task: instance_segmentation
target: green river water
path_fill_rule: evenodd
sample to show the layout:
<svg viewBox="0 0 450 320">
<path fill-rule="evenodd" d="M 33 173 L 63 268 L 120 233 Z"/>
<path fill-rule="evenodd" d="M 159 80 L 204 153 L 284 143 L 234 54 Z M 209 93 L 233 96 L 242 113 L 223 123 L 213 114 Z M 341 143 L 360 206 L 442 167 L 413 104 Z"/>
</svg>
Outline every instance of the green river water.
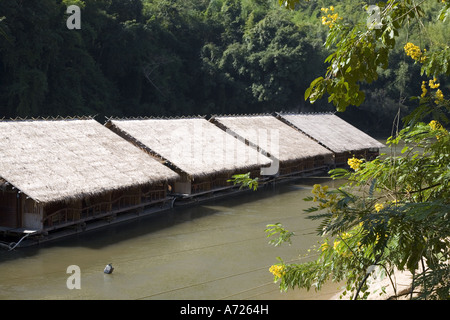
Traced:
<svg viewBox="0 0 450 320">
<path fill-rule="evenodd" d="M 328 178 L 318 177 L 292 181 L 229 197 L 208 201 L 195 206 L 179 207 L 127 222 L 33 247 L 17 248 L 13 251 L 0 250 L 0 299 L 199 299 L 251 300 L 268 299 L 327 299 L 339 291 L 337 284 L 331 284 L 318 292 L 302 290 L 281 292 L 268 270 L 271 265 L 277 263 L 276 257 L 281 257 L 288 262 L 306 261 L 304 255 L 310 247 L 317 244 L 316 227 L 318 222 L 307 219 L 303 210 L 311 204 L 302 200 L 310 194 L 313 184 L 318 183 L 334 184 Z M 291 245 L 276 247 L 269 245 L 264 230 L 269 223 L 281 223 L 296 234 Z M 79 268 L 77 281 L 68 279 L 75 274 L 67 268 L 74 265 Z M 106 263 L 111 263 L 115 269 L 112 274 L 103 274 Z"/>
</svg>

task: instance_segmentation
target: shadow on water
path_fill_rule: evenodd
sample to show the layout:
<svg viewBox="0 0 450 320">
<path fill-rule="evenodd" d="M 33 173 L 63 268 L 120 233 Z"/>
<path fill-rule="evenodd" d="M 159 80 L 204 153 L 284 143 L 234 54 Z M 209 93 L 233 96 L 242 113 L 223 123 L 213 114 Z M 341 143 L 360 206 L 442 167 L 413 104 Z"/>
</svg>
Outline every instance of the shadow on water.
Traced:
<svg viewBox="0 0 450 320">
<path fill-rule="evenodd" d="M 149 236 L 162 230 L 171 228 L 182 223 L 190 222 L 210 216 L 224 213 L 224 211 L 243 204 L 261 200 L 304 189 L 312 189 L 312 185 L 316 183 L 328 183 L 335 184 L 326 176 L 300 178 L 268 185 L 261 187 L 256 191 L 248 191 L 216 199 L 205 200 L 197 204 L 182 206 L 154 213 L 134 219 L 75 234 L 62 238 L 39 244 L 34 246 L 19 248 L 12 251 L 0 250 L 0 263 L 6 261 L 33 256 L 48 248 L 62 247 L 67 248 L 82 247 L 97 250 L 135 238 L 140 237 L 144 235 Z"/>
</svg>

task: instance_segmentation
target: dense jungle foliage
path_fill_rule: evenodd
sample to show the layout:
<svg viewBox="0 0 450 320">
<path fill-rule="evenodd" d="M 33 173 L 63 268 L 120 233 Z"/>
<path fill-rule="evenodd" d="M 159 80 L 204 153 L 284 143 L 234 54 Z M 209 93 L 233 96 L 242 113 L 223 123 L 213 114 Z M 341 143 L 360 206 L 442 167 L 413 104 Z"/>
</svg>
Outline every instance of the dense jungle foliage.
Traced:
<svg viewBox="0 0 450 320">
<path fill-rule="evenodd" d="M 256 113 L 280 111 L 335 111 L 325 98 L 312 104 L 304 100 L 304 93 L 312 81 L 322 73 L 325 59 L 329 54 L 323 45 L 329 28 L 317 22 L 321 19 L 320 9 L 334 4 L 341 14 L 357 22 L 365 23 L 367 17 L 360 14 L 362 6 L 375 1 L 365 3 L 347 0 L 332 0 L 302 1 L 294 11 L 281 8 L 276 0 L 125 0 L 14 0 L 0 2 L 0 118 L 18 117 L 96 115 L 98 119 L 108 116 L 165 116 Z M 415 103 L 404 97 L 414 96 L 420 88 L 419 67 L 404 54 L 403 48 L 399 45 L 398 49 L 390 53 L 392 63 L 374 83 L 362 85 L 367 97 L 362 105 L 342 114 L 345 119 L 374 135 L 389 135 L 393 120 L 399 109 L 406 115 Z M 425 28 L 434 42 L 449 43 L 450 27 L 435 24 L 433 19 L 437 12 L 433 2 L 425 5 Z M 81 7 L 81 30 L 70 30 L 65 26 L 69 15 L 65 11 L 71 3 Z M 399 37 L 420 42 L 421 35 L 416 25 L 406 26 Z M 442 80 L 441 87 L 449 86 Z"/>
</svg>

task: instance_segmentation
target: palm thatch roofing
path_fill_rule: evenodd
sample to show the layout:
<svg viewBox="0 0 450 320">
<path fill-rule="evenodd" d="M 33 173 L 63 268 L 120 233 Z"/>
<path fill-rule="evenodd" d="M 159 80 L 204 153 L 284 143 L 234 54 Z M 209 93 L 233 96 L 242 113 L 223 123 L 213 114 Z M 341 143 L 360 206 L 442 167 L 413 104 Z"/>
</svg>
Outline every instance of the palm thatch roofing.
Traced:
<svg viewBox="0 0 450 320">
<path fill-rule="evenodd" d="M 238 116 L 215 116 L 210 120 L 221 126 L 257 147 L 262 151 L 277 159 L 281 162 L 290 162 L 313 157 L 332 155 L 330 151 L 297 130 L 284 123 L 272 115 L 240 115 Z"/>
<path fill-rule="evenodd" d="M 67 201 L 88 196 L 98 195 L 104 192 L 142 185 L 148 185 L 178 178 L 177 174 L 141 150 L 117 135 L 93 119 L 75 120 L 40 120 L 18 121 L 0 121 L 0 177 L 35 201 L 43 203 L 48 203 L 56 201 Z"/>
<path fill-rule="evenodd" d="M 350 124 L 336 115 L 331 113 L 315 113 L 313 114 L 278 114 L 282 119 L 322 144 L 329 149 L 336 153 L 341 153 L 349 151 L 354 151 L 374 148 L 377 149 L 384 147 L 384 145 L 360 130 Z"/>
<path fill-rule="evenodd" d="M 110 120 L 107 125 L 113 130 L 133 141 L 148 151 L 160 157 L 176 169 L 193 179 L 210 175 L 226 173 L 237 173 L 244 170 L 251 170 L 271 165 L 271 160 L 222 130 L 202 117 L 189 118 L 151 119 L 120 119 Z"/>
</svg>

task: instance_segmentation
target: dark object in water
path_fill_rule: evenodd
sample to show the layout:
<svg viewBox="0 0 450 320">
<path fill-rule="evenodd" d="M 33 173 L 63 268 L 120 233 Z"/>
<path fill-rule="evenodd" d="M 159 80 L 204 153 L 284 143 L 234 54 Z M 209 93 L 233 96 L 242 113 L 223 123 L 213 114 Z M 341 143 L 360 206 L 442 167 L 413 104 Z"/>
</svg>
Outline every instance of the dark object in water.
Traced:
<svg viewBox="0 0 450 320">
<path fill-rule="evenodd" d="M 104 273 L 109 274 L 111 274 L 113 272 L 114 268 L 113 269 L 111 262 L 109 265 L 108 263 L 104 269 Z"/>
</svg>

